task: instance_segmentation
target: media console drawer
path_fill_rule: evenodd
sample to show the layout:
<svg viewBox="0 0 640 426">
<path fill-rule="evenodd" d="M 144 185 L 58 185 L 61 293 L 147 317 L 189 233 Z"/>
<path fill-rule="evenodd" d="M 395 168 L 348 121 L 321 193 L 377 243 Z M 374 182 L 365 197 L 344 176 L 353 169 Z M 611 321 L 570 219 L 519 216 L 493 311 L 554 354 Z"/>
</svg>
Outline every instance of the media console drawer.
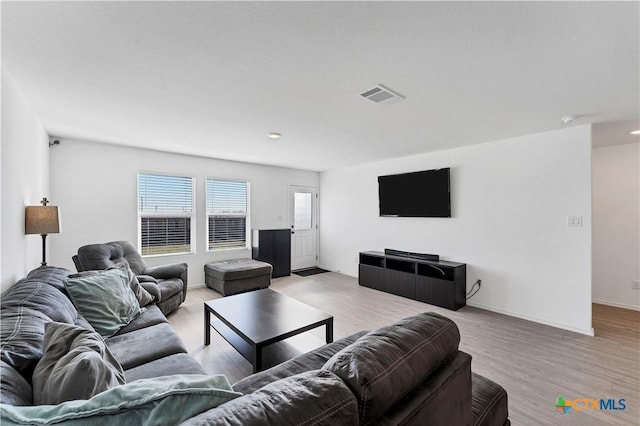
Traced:
<svg viewBox="0 0 640 426">
<path fill-rule="evenodd" d="M 359 275 L 358 280 L 360 285 L 453 310 L 456 310 L 466 305 L 466 264 L 446 261 L 435 261 L 391 255 L 386 255 L 380 252 L 369 251 L 360 253 Z"/>
</svg>

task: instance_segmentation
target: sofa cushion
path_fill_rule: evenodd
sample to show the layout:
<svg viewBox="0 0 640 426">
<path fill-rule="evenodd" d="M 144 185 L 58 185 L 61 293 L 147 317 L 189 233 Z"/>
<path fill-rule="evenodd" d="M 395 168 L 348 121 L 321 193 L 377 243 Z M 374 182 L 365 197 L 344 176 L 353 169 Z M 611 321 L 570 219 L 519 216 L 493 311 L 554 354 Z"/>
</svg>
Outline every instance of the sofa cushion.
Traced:
<svg viewBox="0 0 640 426">
<path fill-rule="evenodd" d="M 115 357 L 125 370 L 177 353 L 187 353 L 186 349 L 183 343 L 168 323 L 162 323 L 152 326 L 143 328 L 127 333 L 114 336 L 105 340 L 107 344 Z"/>
<path fill-rule="evenodd" d="M 151 326 L 168 322 L 167 319 L 156 305 L 150 305 L 142 309 L 142 312 L 138 315 L 125 326 L 120 329 L 114 336 L 116 336 Z"/>
<path fill-rule="evenodd" d="M 101 271 L 95 274 L 65 279 L 64 284 L 73 303 L 83 316 L 93 327 L 99 333 L 104 337 L 108 337 L 114 334 L 121 328 L 126 325 L 141 312 L 139 303 L 129 285 L 129 279 L 127 273 L 120 268 Z"/>
<path fill-rule="evenodd" d="M 215 409 L 207 411 L 187 420 L 183 425 L 235 425 L 239 426 L 276 425 L 286 424 L 293 425 L 358 425 L 357 402 L 353 394 L 339 378 L 328 371 L 314 370 L 276 381 L 252 393 L 230 401 Z"/>
<path fill-rule="evenodd" d="M 194 358 L 188 354 L 184 353 L 178 353 L 143 364 L 125 371 L 125 377 L 128 382 L 141 379 L 176 374 L 207 374 L 202 365 Z"/>
<path fill-rule="evenodd" d="M 0 298 L 0 321 L 2 325 L 0 329 L 0 359 L 12 367 L 24 377 L 30 377 L 34 367 L 42 355 L 42 349 L 44 333 L 44 324 L 53 321 L 75 324 L 79 319 L 78 312 L 66 295 L 58 289 L 63 287 L 61 279 L 69 275 L 69 271 L 59 268 L 43 267 L 35 270 L 26 277 L 4 292 Z"/>
<path fill-rule="evenodd" d="M 93 426 L 130 425 L 174 425 L 203 411 L 236 398 L 241 394 L 232 391 L 225 376 L 177 375 L 140 380 L 113 388 L 99 394 L 88 400 L 69 401 L 56 405 L 46 405 L 26 407 L 17 407 L 4 404 L 0 405 L 0 424 L 7 425 L 60 424 L 82 426 L 89 424 Z"/>
<path fill-rule="evenodd" d="M 0 402 L 4 404 L 16 405 L 20 406 L 33 404 L 32 393 L 32 388 L 25 378 L 12 367 L 4 361 L 0 361 Z"/>
<path fill-rule="evenodd" d="M 323 346 L 284 362 L 266 370 L 251 375 L 240 380 L 233 385 L 234 390 L 246 394 L 253 392 L 262 387 L 274 381 L 308 371 L 320 369 L 334 354 L 354 342 L 367 332 L 363 331 Z"/>
<path fill-rule="evenodd" d="M 52 322 L 45 325 L 44 346 L 44 354 L 36 366 L 33 375 L 33 399 L 35 405 L 48 404 L 57 404 L 69 400 L 88 399 L 100 392 L 125 383 L 124 373 L 121 366 L 115 359 L 98 333 L 69 324 Z"/>
<path fill-rule="evenodd" d="M 472 373 L 472 402 L 473 426 L 496 426 L 505 424 L 508 417 L 508 400 L 506 391 L 498 384 L 476 373 Z"/>
<path fill-rule="evenodd" d="M 365 335 L 349 346 L 337 353 L 322 367 L 333 372 L 346 382 L 357 397 L 359 405 L 360 421 L 364 424 L 373 421 L 419 384 L 445 360 L 457 351 L 460 337 L 458 328 L 451 320 L 434 313 L 425 313 L 406 318 L 392 325 L 381 328 Z"/>
</svg>

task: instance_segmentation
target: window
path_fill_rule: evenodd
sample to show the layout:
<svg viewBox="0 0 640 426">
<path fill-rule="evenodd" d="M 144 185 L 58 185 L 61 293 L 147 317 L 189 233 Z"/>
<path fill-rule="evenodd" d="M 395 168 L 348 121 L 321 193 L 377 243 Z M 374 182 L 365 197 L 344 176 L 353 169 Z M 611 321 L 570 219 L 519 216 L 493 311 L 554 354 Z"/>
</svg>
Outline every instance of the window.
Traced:
<svg viewBox="0 0 640 426">
<path fill-rule="evenodd" d="M 187 253 L 192 251 L 193 197 L 193 178 L 188 177 L 138 173 L 138 204 L 140 252 L 144 255 Z"/>
<path fill-rule="evenodd" d="M 208 250 L 217 250 L 237 248 L 243 248 L 247 246 L 248 212 L 248 182 L 207 179 L 206 184 L 206 206 L 208 233 Z"/>
</svg>

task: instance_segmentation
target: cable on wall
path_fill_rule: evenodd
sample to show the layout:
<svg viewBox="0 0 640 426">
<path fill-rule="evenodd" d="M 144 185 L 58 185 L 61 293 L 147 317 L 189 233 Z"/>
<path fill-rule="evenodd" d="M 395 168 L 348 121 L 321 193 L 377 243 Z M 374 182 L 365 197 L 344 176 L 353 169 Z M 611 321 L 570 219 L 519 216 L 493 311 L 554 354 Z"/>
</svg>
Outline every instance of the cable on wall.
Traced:
<svg viewBox="0 0 640 426">
<path fill-rule="evenodd" d="M 480 279 L 478 279 L 472 286 L 470 290 L 467 293 L 466 298 L 467 300 L 474 296 L 480 289 L 482 283 Z M 475 291 L 474 292 L 474 287 L 475 289 Z M 476 287 L 477 285 L 477 288 L 475 288 Z"/>
</svg>

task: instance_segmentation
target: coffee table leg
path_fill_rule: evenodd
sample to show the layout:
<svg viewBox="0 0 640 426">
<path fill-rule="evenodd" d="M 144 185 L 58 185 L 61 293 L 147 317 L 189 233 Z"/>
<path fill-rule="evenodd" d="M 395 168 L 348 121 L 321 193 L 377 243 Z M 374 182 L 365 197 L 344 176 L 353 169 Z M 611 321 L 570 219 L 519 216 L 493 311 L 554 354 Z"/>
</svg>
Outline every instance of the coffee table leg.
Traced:
<svg viewBox="0 0 640 426">
<path fill-rule="evenodd" d="M 211 331 L 210 322 L 210 313 L 205 304 L 204 311 L 204 344 L 209 346 L 210 342 L 210 335 Z"/>
<path fill-rule="evenodd" d="M 253 371 L 253 373 L 256 373 L 262 370 L 262 346 L 255 346 L 254 349 Z"/>
<path fill-rule="evenodd" d="M 326 324 L 326 343 L 332 343 L 333 341 L 333 318 L 330 318 Z"/>
</svg>

